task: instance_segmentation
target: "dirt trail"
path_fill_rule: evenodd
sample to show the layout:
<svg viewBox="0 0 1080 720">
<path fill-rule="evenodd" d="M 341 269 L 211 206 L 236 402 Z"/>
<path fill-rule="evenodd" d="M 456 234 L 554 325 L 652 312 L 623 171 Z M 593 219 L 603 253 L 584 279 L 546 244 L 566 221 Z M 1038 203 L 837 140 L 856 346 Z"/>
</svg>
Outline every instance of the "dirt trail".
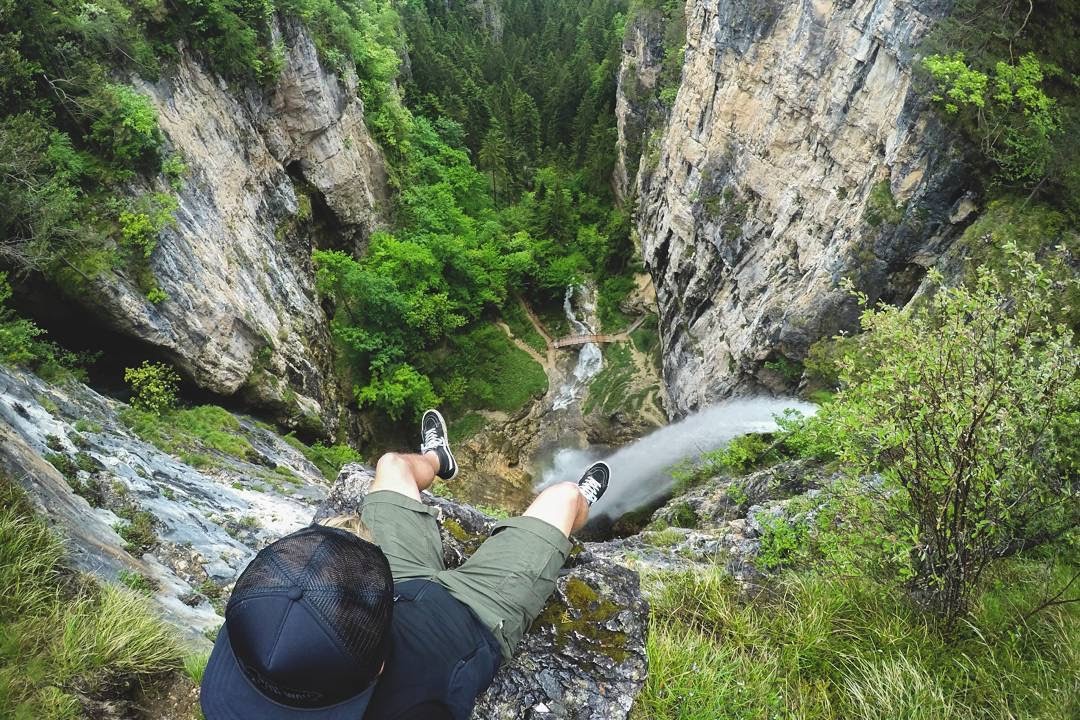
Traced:
<svg viewBox="0 0 1080 720">
<path fill-rule="evenodd" d="M 554 341 L 541 322 L 536 314 L 524 299 L 518 296 L 517 300 L 529 319 L 531 323 L 544 340 L 547 347 L 547 362 L 544 367 L 554 369 L 556 365 L 556 350 L 554 346 Z M 549 371 L 549 377 L 551 376 Z"/>
<path fill-rule="evenodd" d="M 550 377 L 553 366 L 552 358 L 543 356 L 539 353 L 530 345 L 515 335 L 507 324 L 501 320 L 497 320 L 497 324 L 509 337 L 515 346 L 530 355 L 530 357 L 543 367 Z"/>
</svg>

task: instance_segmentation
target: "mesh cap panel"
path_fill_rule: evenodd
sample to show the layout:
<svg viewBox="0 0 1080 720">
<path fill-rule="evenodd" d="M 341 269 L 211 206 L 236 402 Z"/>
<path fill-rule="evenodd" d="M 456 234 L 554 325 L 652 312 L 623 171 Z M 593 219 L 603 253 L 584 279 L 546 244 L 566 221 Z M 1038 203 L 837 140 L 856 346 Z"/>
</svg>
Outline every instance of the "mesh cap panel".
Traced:
<svg viewBox="0 0 1080 720">
<path fill-rule="evenodd" d="M 378 547 L 340 529 L 312 526 L 281 539 L 260 551 L 238 580 L 225 613 L 238 603 L 260 596 L 285 592 L 297 588 L 303 590 L 303 601 L 323 620 L 326 630 L 337 638 L 343 650 L 354 660 L 365 677 L 375 678 L 385 657 L 393 604 L 393 580 L 387 560 Z"/>
</svg>

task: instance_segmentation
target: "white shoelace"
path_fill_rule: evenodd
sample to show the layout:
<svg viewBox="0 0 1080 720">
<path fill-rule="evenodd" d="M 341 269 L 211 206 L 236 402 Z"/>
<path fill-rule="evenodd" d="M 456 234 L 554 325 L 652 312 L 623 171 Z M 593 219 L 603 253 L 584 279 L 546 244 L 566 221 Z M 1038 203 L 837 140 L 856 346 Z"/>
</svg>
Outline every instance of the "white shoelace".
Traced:
<svg viewBox="0 0 1080 720">
<path fill-rule="evenodd" d="M 421 449 L 424 453 L 438 448 L 448 446 L 445 438 L 440 436 L 438 428 L 431 428 L 425 432 L 423 445 Z"/>
<path fill-rule="evenodd" d="M 601 488 L 601 484 L 591 476 L 578 485 L 580 490 L 590 505 L 596 502 Z"/>
</svg>

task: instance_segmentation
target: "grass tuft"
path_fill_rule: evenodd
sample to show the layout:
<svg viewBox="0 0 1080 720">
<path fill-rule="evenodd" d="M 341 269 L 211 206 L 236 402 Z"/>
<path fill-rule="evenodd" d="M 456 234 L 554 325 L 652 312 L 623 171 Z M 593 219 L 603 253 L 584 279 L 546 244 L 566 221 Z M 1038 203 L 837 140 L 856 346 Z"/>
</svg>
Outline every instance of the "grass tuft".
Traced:
<svg viewBox="0 0 1080 720">
<path fill-rule="evenodd" d="M 0 595 L 0 717 L 66 720 L 86 716 L 79 698 L 102 701 L 120 689 L 180 668 L 182 654 L 176 634 L 157 617 L 141 594 L 119 586 L 102 586 L 64 570 L 61 564 L 64 554 L 61 543 L 34 514 L 20 489 L 0 475 L 0 585 L 4 590 Z"/>
<path fill-rule="evenodd" d="M 649 645 L 650 674 L 635 707 L 634 718 L 715 720 L 770 717 L 797 717 L 809 720 L 850 718 L 931 720 L 1022 717 L 1062 720 L 1079 716 L 1080 697 L 1080 608 L 1070 605 L 1053 606 L 1019 623 L 1037 578 L 1057 588 L 1070 576 L 1069 568 L 1056 568 L 1053 578 L 1042 576 L 1031 561 L 1014 561 L 1006 575 L 990 586 L 964 632 L 943 636 L 894 589 L 860 579 L 788 574 L 769 590 L 748 601 L 731 578 L 718 568 L 695 572 L 647 574 L 642 581 L 652 589 Z"/>
</svg>

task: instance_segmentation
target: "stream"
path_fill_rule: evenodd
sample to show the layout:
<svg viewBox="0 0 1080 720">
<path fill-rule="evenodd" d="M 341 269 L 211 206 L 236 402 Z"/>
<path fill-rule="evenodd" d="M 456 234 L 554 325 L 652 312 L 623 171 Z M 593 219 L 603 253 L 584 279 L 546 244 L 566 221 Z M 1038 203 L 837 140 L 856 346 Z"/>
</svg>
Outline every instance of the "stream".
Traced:
<svg viewBox="0 0 1080 720">
<path fill-rule="evenodd" d="M 553 402 L 552 409 L 557 411 L 566 409 L 576 401 L 587 384 L 603 368 L 603 358 L 598 343 L 588 343 L 581 346 L 574 371 L 562 386 Z M 592 335 L 596 331 L 588 324 L 589 318 L 595 317 L 596 306 L 594 293 L 584 286 L 572 286 L 567 287 L 563 306 L 568 321 L 574 333 L 578 335 Z M 580 319 L 575 311 L 573 301 L 576 292 L 581 309 Z"/>
<path fill-rule="evenodd" d="M 726 401 L 709 407 L 619 448 L 592 446 L 583 449 L 562 448 L 537 459 L 537 490 L 559 482 L 577 480 L 588 465 L 597 460 L 605 460 L 613 471 L 607 494 L 592 508 L 593 517 L 605 515 L 613 519 L 661 499 L 670 490 L 673 483 L 669 468 L 685 459 L 693 459 L 705 452 L 719 448 L 737 436 L 752 432 L 769 432 L 778 429 L 774 417 L 791 408 L 811 416 L 816 410 L 816 405 L 789 398 L 746 398 Z"/>
</svg>

